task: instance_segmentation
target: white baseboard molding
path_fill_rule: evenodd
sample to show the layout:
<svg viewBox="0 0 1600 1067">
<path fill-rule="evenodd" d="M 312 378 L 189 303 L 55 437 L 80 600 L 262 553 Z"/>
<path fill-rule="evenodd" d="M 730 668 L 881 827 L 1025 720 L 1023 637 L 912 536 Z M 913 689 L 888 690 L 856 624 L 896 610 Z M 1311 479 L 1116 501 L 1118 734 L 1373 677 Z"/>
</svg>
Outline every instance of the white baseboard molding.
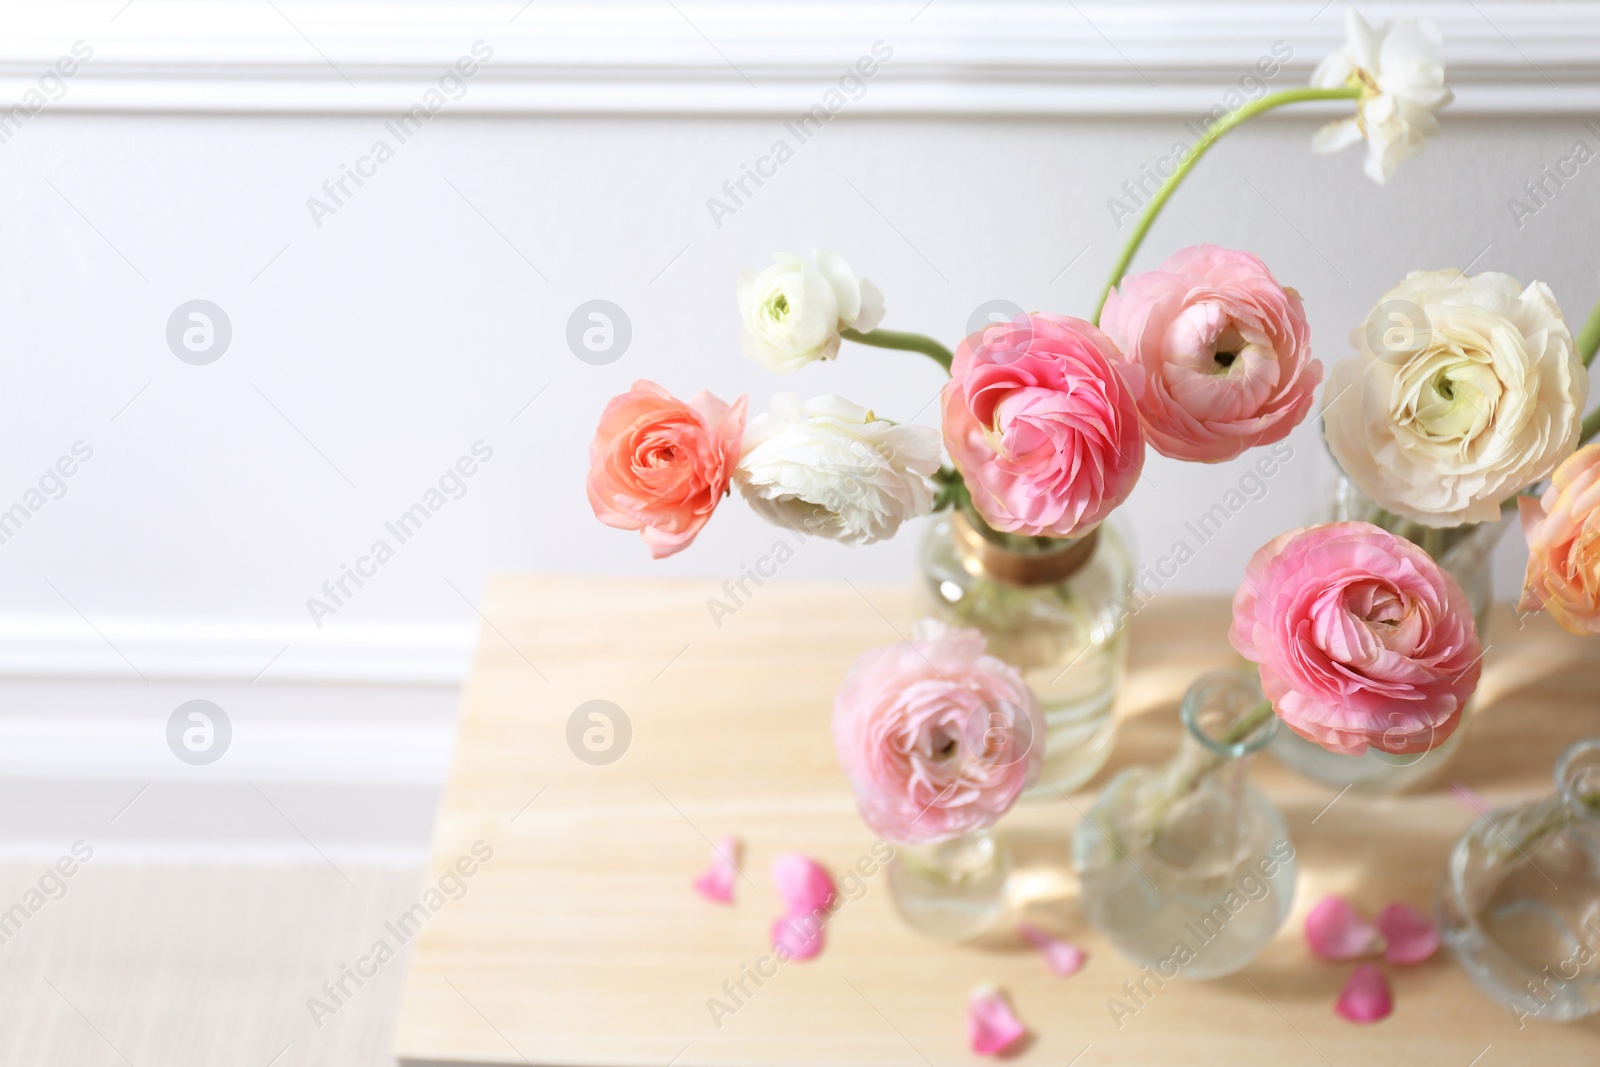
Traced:
<svg viewBox="0 0 1600 1067">
<path fill-rule="evenodd" d="M 423 862 L 427 854 L 440 791 L 436 786 L 387 787 L 314 783 L 143 782 L 132 778 L 99 782 L 0 782 L 0 861 L 63 855 L 75 840 L 88 843 L 97 861 L 241 863 L 330 865 L 335 872 L 345 864 L 406 865 Z"/>
<path fill-rule="evenodd" d="M 167 747 L 162 722 L 144 718 L 85 718 L 0 717 L 0 777 L 10 781 L 123 781 L 193 783 L 317 783 L 347 786 L 418 786 L 436 788 L 443 784 L 456 736 L 452 722 L 416 723 L 288 720 L 261 722 L 234 715 L 230 747 L 218 761 L 201 767 L 184 764 Z"/>
<path fill-rule="evenodd" d="M 1312 67 L 1342 40 L 1342 4 L 1317 1 L 1192 3 L 1167 0 L 1061 3 L 1053 0 L 739 3 L 642 0 L 541 0 L 522 6 L 508 0 L 238 3 L 162 0 L 71 2 L 13 4 L 0 14 L 0 101 L 21 101 L 78 41 L 93 53 L 70 78 L 46 83 L 41 111 L 399 114 L 417 104 L 478 41 L 492 53 L 436 110 L 451 114 L 795 115 L 807 109 L 879 40 L 894 52 L 843 111 L 851 115 L 1197 115 L 1214 108 L 1276 41 L 1287 42 L 1293 53 L 1271 85 L 1303 84 Z M 1373 20 L 1397 15 L 1430 18 L 1444 33 L 1457 114 L 1591 114 L 1600 108 L 1600 6 L 1556 0 L 1421 0 L 1358 5 Z"/>
<path fill-rule="evenodd" d="M 368 625 L 336 623 L 317 631 L 305 623 L 201 618 L 95 618 L 93 626 L 77 615 L 26 616 L 0 615 L 0 678 L 54 678 L 144 681 L 203 680 L 249 683 L 328 683 L 341 684 L 459 686 L 466 676 L 477 634 L 472 627 L 416 624 Z"/>
</svg>

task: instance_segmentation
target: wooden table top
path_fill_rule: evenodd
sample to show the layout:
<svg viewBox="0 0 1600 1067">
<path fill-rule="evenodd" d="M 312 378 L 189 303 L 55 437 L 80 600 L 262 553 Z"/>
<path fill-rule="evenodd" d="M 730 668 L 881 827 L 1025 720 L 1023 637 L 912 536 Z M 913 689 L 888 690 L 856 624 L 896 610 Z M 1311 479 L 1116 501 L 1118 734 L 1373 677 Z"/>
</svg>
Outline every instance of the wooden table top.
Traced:
<svg viewBox="0 0 1600 1067">
<path fill-rule="evenodd" d="M 435 833 L 431 877 L 443 892 L 423 902 L 395 1049 L 404 1062 L 666 1067 L 969 1064 L 964 1005 L 974 985 L 999 983 L 1033 1035 L 1017 1064 L 1433 1065 L 1483 1067 L 1600 1064 L 1600 1016 L 1571 1025 L 1525 1024 L 1475 990 L 1445 952 L 1421 966 L 1389 969 L 1396 1011 L 1378 1025 L 1353 1026 L 1331 1010 L 1351 966 L 1312 959 L 1300 934 L 1305 911 L 1326 893 L 1345 893 L 1370 915 L 1393 899 L 1430 909 L 1448 849 L 1475 816 L 1448 788 L 1459 780 L 1495 803 L 1550 793 L 1553 761 L 1567 743 L 1600 732 L 1600 643 L 1568 636 L 1545 619 L 1496 614 L 1476 713 L 1449 768 L 1415 793 L 1385 798 L 1347 794 L 1293 777 L 1263 755 L 1251 773 L 1284 812 L 1301 864 L 1294 910 L 1273 943 L 1243 972 L 1212 982 L 1170 981 L 1119 1027 L 1107 1005 L 1139 971 L 1087 925 L 1078 909 L 1076 877 L 1052 874 L 1095 790 L 1123 767 L 1168 759 L 1178 739 L 1178 698 L 1200 672 L 1235 661 L 1226 641 L 1227 604 L 1219 599 L 1155 601 L 1134 619 L 1129 678 L 1120 697 L 1121 728 L 1110 764 L 1079 797 L 1021 804 L 1001 825 L 1042 894 L 1027 917 L 1083 945 L 1091 959 L 1076 977 L 1054 978 L 1022 943 L 958 948 L 917 937 L 896 918 L 881 873 L 831 918 L 821 956 L 781 966 L 733 1015 L 714 1022 L 708 1001 L 770 950 L 769 930 L 781 907 L 766 871 L 777 853 L 804 851 L 838 873 L 867 853 L 874 837 L 860 820 L 834 758 L 828 724 L 833 692 L 856 654 L 910 633 L 910 590 L 850 584 L 766 584 L 732 614 L 714 620 L 707 603 L 721 583 L 520 575 L 494 578 L 483 602 L 485 622 L 461 712 L 458 742 Z M 609 700 L 626 712 L 632 733 L 623 756 L 604 766 L 581 762 L 567 744 L 569 717 L 588 700 Z M 724 833 L 745 842 L 734 906 L 712 905 L 689 888 Z"/>
</svg>

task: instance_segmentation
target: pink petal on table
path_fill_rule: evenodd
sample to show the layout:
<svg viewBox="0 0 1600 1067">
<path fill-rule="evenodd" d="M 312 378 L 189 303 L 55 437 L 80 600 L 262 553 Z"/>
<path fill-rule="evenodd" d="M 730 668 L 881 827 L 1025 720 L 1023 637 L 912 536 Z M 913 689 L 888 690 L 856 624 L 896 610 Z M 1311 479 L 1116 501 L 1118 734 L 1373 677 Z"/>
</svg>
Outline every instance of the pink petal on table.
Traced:
<svg viewBox="0 0 1600 1067">
<path fill-rule="evenodd" d="M 1486 815 L 1490 810 L 1490 805 L 1480 794 L 1459 782 L 1454 782 L 1451 787 L 1452 794 L 1462 803 L 1480 815 Z"/>
<path fill-rule="evenodd" d="M 777 891 L 784 901 L 787 915 L 825 913 L 836 897 L 835 885 L 830 875 L 819 863 L 804 855 L 791 853 L 778 856 L 772 863 L 770 873 Z"/>
<path fill-rule="evenodd" d="M 1390 1015 L 1393 1009 L 1392 995 L 1384 972 L 1374 964 L 1362 964 L 1355 969 L 1345 985 L 1335 1006 L 1335 1011 L 1347 1020 L 1358 1023 L 1369 1023 L 1378 1021 Z"/>
<path fill-rule="evenodd" d="M 1422 962 L 1432 956 L 1439 948 L 1440 938 L 1437 928 L 1430 917 L 1407 904 L 1396 902 L 1385 907 L 1376 918 L 1377 926 L 1387 943 L 1383 957 L 1393 964 L 1410 964 Z"/>
<path fill-rule="evenodd" d="M 1038 927 L 1024 923 L 1019 926 L 1018 931 L 1023 938 L 1043 953 L 1048 967 L 1056 975 L 1066 977 L 1077 973 L 1084 964 L 1086 957 L 1082 949 L 1064 940 L 1056 938 Z"/>
<path fill-rule="evenodd" d="M 1348 960 L 1380 953 L 1384 947 L 1383 940 L 1377 929 L 1363 919 L 1346 899 L 1338 896 L 1328 896 L 1316 905 L 1307 916 L 1305 922 L 1305 936 L 1311 951 L 1320 958 L 1331 960 Z"/>
<path fill-rule="evenodd" d="M 772 933 L 774 951 L 787 951 L 789 959 L 807 960 L 815 957 L 823 948 L 823 926 L 826 916 L 825 912 L 792 913 L 774 922 Z"/>
<path fill-rule="evenodd" d="M 739 840 L 732 836 L 724 836 L 715 845 L 710 867 L 693 882 L 694 889 L 707 899 L 722 903 L 732 903 L 734 882 L 737 875 L 737 864 L 740 848 Z"/>
<path fill-rule="evenodd" d="M 993 986 L 980 986 L 973 991 L 968 1004 L 968 1032 L 971 1049 L 976 1054 L 986 1056 L 998 1055 L 1012 1046 L 1026 1034 L 1026 1029 L 1014 1013 L 1000 990 Z"/>
</svg>

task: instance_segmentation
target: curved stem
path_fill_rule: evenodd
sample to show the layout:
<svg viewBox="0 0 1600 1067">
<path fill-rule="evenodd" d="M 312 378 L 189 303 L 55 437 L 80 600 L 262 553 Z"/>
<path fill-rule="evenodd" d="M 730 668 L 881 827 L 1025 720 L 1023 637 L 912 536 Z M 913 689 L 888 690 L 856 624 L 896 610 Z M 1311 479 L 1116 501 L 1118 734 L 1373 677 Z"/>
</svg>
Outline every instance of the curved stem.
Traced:
<svg viewBox="0 0 1600 1067">
<path fill-rule="evenodd" d="M 1177 799 L 1192 790 L 1201 776 L 1222 765 L 1226 758 L 1212 751 L 1195 747 L 1195 761 L 1184 768 L 1176 778 L 1170 782 L 1166 791 L 1152 807 L 1147 818 L 1147 839 L 1153 843 L 1159 836 L 1161 822 Z M 1270 700 L 1264 699 L 1233 724 L 1220 740 L 1222 744 L 1237 744 L 1251 735 L 1274 714 L 1274 707 Z"/>
<path fill-rule="evenodd" d="M 1600 301 L 1597 301 L 1586 322 L 1576 338 L 1577 349 L 1586 368 L 1591 365 L 1600 346 Z"/>
<path fill-rule="evenodd" d="M 949 373 L 953 362 L 953 354 L 937 341 L 924 335 L 908 332 L 877 329 L 863 333 L 852 328 L 846 328 L 840 331 L 840 337 L 859 343 L 877 347 L 921 352 L 934 360 Z"/>
<path fill-rule="evenodd" d="M 1589 441 L 1600 431 L 1600 407 L 1588 414 L 1583 421 L 1580 439 L 1580 445 Z"/>
<path fill-rule="evenodd" d="M 1103 307 L 1111 289 L 1119 283 L 1153 222 L 1169 198 L 1203 154 L 1229 130 L 1268 110 L 1281 106 L 1300 102 L 1359 98 L 1363 90 L 1358 85 L 1335 89 L 1303 88 L 1277 91 L 1244 105 L 1218 121 L 1199 139 L 1145 207 L 1118 261 L 1113 269 L 1094 312 L 1093 322 L 1098 325 Z"/>
<path fill-rule="evenodd" d="M 1274 713 L 1274 707 L 1270 700 L 1264 699 L 1254 708 L 1235 722 L 1222 739 L 1224 743 L 1235 744 L 1250 736 L 1254 731 Z"/>
</svg>

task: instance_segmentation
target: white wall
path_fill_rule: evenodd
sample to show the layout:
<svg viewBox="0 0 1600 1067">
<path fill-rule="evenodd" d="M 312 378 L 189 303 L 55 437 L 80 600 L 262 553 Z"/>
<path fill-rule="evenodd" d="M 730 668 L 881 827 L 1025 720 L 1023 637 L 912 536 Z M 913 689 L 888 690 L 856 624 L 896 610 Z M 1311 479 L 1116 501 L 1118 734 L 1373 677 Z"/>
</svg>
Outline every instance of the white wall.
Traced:
<svg viewBox="0 0 1600 1067">
<path fill-rule="evenodd" d="M 14 99 L 76 39 L 100 43 L 65 91 L 0 145 L 0 201 L 4 206 L 0 511 L 82 440 L 94 455 L 0 550 L 0 671 L 13 676 L 97 676 L 124 681 L 424 683 L 443 722 L 477 622 L 473 606 L 487 573 L 512 569 L 733 576 L 776 536 L 733 499 L 687 553 L 652 564 L 635 536 L 598 526 L 583 498 L 586 449 L 600 407 L 638 376 L 765 405 L 773 391 L 840 392 L 895 418 L 934 422 L 939 371 L 916 355 L 848 347 L 838 362 L 779 379 L 739 355 L 733 277 L 777 250 L 837 249 L 887 293 L 889 325 L 956 340 L 976 305 L 998 296 L 1032 308 L 1087 315 L 1123 236 L 1106 205 L 1279 39 L 1295 53 L 1273 87 L 1297 84 L 1339 36 L 1339 8 L 1285 5 L 1172 5 L 1146 23 L 1135 5 L 1082 7 L 1117 48 L 1062 6 L 936 4 L 910 22 L 919 4 L 773 10 L 765 23 L 745 9 L 685 7 L 696 25 L 636 7 L 618 21 L 539 4 L 511 24 L 517 5 L 452 7 L 447 32 L 428 30 L 431 8 L 396 4 L 387 36 L 362 27 L 363 5 L 282 7 L 303 34 L 255 8 L 210 7 L 221 37 L 174 30 L 185 10 L 141 0 L 111 21 L 119 4 L 16 6 L 0 79 Z M 1469 266 L 1547 280 L 1573 320 L 1600 294 L 1600 163 L 1585 167 L 1519 227 L 1507 202 L 1581 140 L 1600 149 L 1593 43 L 1600 20 L 1585 4 L 1545 5 L 1463 4 L 1425 4 L 1461 42 L 1460 106 L 1444 116 L 1445 133 L 1381 189 L 1361 176 L 1359 155 L 1312 157 L 1310 116 L 1255 123 L 1215 149 L 1157 224 L 1136 267 L 1202 240 L 1252 250 L 1304 295 L 1321 359 L 1342 359 L 1349 329 L 1407 269 Z M 1316 515 L 1331 471 L 1312 425 L 1294 435 L 1295 461 L 1166 587 L 1181 592 L 1228 592 L 1257 544 Z M 788 132 L 782 124 L 877 39 L 900 44 L 881 76 L 719 228 L 705 201 Z M 1144 562 L 1159 558 L 1247 470 L 1249 458 L 1212 468 L 1155 460 L 1122 516 Z M 478 440 L 494 449 L 467 487 L 320 629 L 305 602 L 361 555 Z M 786 567 L 785 578 L 909 580 L 916 534 L 868 550 L 813 543 Z M 403 145 L 384 124 L 477 39 L 497 50 L 464 95 Z M 619 303 L 633 324 L 627 355 L 603 368 L 577 360 L 563 339 L 571 310 L 592 297 Z M 216 302 L 232 323 L 231 347 L 207 367 L 180 362 L 164 337 L 172 310 L 195 297 Z M 319 226 L 306 203 L 383 137 L 398 151 Z M 122 702 L 80 695 L 67 702 L 95 722 L 125 715 Z M 1503 590 L 1515 584 L 1522 540 L 1510 533 L 1498 569 Z M 257 714 L 296 719 L 288 685 Z M 48 717 L 49 689 L 11 707 Z M 159 727 L 165 702 L 139 711 Z"/>
</svg>

